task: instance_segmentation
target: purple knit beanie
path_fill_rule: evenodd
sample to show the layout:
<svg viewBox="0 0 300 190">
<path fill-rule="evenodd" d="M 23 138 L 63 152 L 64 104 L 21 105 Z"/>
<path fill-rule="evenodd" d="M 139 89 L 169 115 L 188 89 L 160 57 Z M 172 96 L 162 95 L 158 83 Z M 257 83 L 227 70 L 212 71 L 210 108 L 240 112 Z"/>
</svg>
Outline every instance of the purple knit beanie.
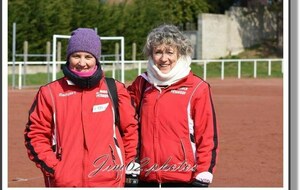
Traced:
<svg viewBox="0 0 300 190">
<path fill-rule="evenodd" d="M 71 54 L 75 52 L 82 51 L 90 53 L 98 60 L 100 58 L 101 52 L 101 43 L 100 38 L 97 34 L 93 29 L 85 28 L 78 28 L 71 33 L 71 37 L 69 40 L 67 50 L 67 60 Z"/>
</svg>

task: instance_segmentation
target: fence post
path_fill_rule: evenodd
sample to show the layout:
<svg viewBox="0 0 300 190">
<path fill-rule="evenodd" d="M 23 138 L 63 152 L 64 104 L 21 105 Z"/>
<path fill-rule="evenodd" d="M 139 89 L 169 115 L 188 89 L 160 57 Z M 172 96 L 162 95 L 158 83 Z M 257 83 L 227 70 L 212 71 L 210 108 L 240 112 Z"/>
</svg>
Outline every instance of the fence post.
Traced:
<svg viewBox="0 0 300 190">
<path fill-rule="evenodd" d="M 136 59 L 136 43 L 133 43 L 132 46 L 132 61 L 135 61 Z M 137 63 L 138 65 L 138 75 L 142 74 L 141 73 L 141 62 L 134 62 L 132 63 L 135 67 Z"/>
<path fill-rule="evenodd" d="M 23 54 L 24 59 L 23 74 L 23 85 L 26 86 L 26 81 L 27 69 L 28 53 L 28 41 L 24 41 L 24 47 L 23 45 L 24 51 L 24 56 Z"/>
<path fill-rule="evenodd" d="M 203 77 L 205 81 L 206 79 L 206 67 L 207 61 L 204 61 Z"/>
<path fill-rule="evenodd" d="M 269 58 L 268 63 L 268 76 L 271 76 L 271 60 Z"/>
<path fill-rule="evenodd" d="M 221 80 L 224 80 L 224 60 L 222 60 L 221 65 Z"/>
<path fill-rule="evenodd" d="M 238 63 L 238 79 L 242 78 L 241 77 L 241 60 L 239 60 Z"/>
<path fill-rule="evenodd" d="M 257 76 L 257 60 L 254 60 L 254 78 L 258 77 Z"/>
<path fill-rule="evenodd" d="M 23 67 L 23 63 L 25 66 L 25 64 L 27 60 L 27 56 L 28 50 L 27 51 L 28 45 L 26 42 L 28 41 L 24 41 L 23 46 L 23 56 L 24 62 L 20 62 L 19 67 L 19 82 L 18 80 L 19 84 L 18 89 L 22 89 L 22 79 L 23 79 L 22 75 L 25 73 Z"/>
<path fill-rule="evenodd" d="M 22 89 L 22 72 L 23 62 L 20 62 L 19 67 L 19 72 L 18 85 L 18 89 Z"/>
</svg>

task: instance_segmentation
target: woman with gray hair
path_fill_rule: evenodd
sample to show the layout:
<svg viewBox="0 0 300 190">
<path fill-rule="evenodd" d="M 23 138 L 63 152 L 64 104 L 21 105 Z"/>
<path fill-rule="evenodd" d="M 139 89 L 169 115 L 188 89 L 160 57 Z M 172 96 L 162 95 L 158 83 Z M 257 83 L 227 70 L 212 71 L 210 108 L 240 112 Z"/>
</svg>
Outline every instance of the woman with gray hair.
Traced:
<svg viewBox="0 0 300 190">
<path fill-rule="evenodd" d="M 139 151 L 140 167 L 139 186 L 144 187 L 207 187 L 212 181 L 218 153 L 218 130 L 214 108 L 209 84 L 192 72 L 190 66 L 193 49 L 190 41 L 176 26 L 165 24 L 153 29 L 148 35 L 144 49 L 144 53 L 148 59 L 147 71 L 138 76 L 128 88 L 133 102 L 136 108 L 140 123 L 140 142 Z"/>
</svg>

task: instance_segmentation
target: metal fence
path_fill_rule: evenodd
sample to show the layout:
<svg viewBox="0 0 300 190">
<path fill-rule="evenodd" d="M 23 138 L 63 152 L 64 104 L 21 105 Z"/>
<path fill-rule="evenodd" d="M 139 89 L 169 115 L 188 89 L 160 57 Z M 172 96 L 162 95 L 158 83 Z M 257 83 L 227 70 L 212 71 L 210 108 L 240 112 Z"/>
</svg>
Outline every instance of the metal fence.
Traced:
<svg viewBox="0 0 300 190">
<path fill-rule="evenodd" d="M 233 63 L 237 64 L 236 77 L 240 79 L 242 77 L 241 73 L 243 67 L 243 63 L 249 63 L 249 62 L 253 64 L 253 78 L 257 78 L 258 64 L 267 63 L 267 70 L 268 76 L 272 76 L 272 64 L 280 64 L 281 68 L 281 72 L 283 73 L 283 59 L 215 59 L 211 60 L 192 60 L 192 64 L 195 64 L 203 66 L 203 79 L 206 80 L 207 78 L 207 74 L 208 70 L 207 66 L 212 63 L 220 64 L 220 79 L 224 80 L 225 77 L 226 63 Z M 21 90 L 23 86 L 27 86 L 24 80 L 27 74 L 31 74 L 35 72 L 43 72 L 48 74 L 48 81 L 51 75 L 55 75 L 60 70 L 56 70 L 61 64 L 65 64 L 65 61 L 56 62 L 55 71 L 53 68 L 53 63 L 50 61 L 18 61 L 16 62 L 8 62 L 9 69 L 9 74 L 18 75 L 18 88 Z M 142 70 L 147 67 L 147 60 L 142 60 L 128 61 L 126 60 L 122 62 L 118 61 L 114 61 L 102 60 L 101 62 L 102 66 L 105 71 L 112 71 L 112 77 L 116 79 L 116 71 L 120 71 L 123 69 L 125 70 L 119 73 L 126 75 L 126 70 L 137 69 L 137 75 L 141 74 Z M 15 69 L 18 68 L 18 73 L 12 70 Z M 44 68 L 44 72 L 37 68 Z M 28 68 L 32 68 L 30 73 Z M 15 83 L 11 85 L 15 88 Z M 125 76 L 121 76 L 120 78 L 125 78 Z"/>
</svg>

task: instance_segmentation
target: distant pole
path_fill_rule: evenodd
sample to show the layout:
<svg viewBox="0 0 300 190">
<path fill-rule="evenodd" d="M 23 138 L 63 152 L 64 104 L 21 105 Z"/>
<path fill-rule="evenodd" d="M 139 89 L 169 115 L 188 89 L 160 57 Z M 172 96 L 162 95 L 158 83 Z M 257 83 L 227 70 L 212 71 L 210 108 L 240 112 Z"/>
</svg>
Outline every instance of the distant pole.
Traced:
<svg viewBox="0 0 300 190">
<path fill-rule="evenodd" d="M 12 67 L 12 88 L 15 88 L 15 63 L 16 47 L 16 24 L 14 21 L 13 26 L 13 31 L 12 46 L 12 64 L 13 62 Z"/>
<path fill-rule="evenodd" d="M 47 74 L 48 80 L 46 81 L 50 82 L 50 55 L 51 51 L 50 53 L 51 49 L 50 51 L 51 47 L 51 43 L 48 41 L 46 45 L 46 52 L 47 58 L 46 56 L 47 66 Z"/>
<path fill-rule="evenodd" d="M 136 59 L 136 43 L 133 43 L 132 46 L 132 60 L 135 61 Z M 135 67 L 137 63 L 138 65 L 137 64 L 138 67 L 138 75 L 142 74 L 141 73 L 141 62 L 135 63 L 137 62 L 133 63 Z"/>
<path fill-rule="evenodd" d="M 133 43 L 132 46 L 132 60 L 136 60 L 136 43 Z"/>
<path fill-rule="evenodd" d="M 57 43 L 57 61 L 61 61 L 61 43 L 59 40 Z"/>
<path fill-rule="evenodd" d="M 119 43 L 115 43 L 115 62 L 113 63 L 112 76 L 114 79 L 115 77 L 115 72 L 116 66 L 115 66 L 119 61 L 119 51 L 120 47 L 119 49 Z"/>
<path fill-rule="evenodd" d="M 26 85 L 26 76 L 27 72 L 26 70 L 28 58 L 28 41 L 24 41 L 24 63 L 23 72 L 24 76 L 23 77 L 23 83 L 25 87 Z"/>
<path fill-rule="evenodd" d="M 123 36 L 121 39 L 121 82 L 125 83 L 125 41 Z"/>
<path fill-rule="evenodd" d="M 61 48 L 62 50 L 61 46 L 61 42 L 59 40 L 57 43 L 57 61 L 60 62 L 61 62 Z M 61 70 L 61 64 L 60 67 L 56 70 L 59 71 Z"/>
</svg>

